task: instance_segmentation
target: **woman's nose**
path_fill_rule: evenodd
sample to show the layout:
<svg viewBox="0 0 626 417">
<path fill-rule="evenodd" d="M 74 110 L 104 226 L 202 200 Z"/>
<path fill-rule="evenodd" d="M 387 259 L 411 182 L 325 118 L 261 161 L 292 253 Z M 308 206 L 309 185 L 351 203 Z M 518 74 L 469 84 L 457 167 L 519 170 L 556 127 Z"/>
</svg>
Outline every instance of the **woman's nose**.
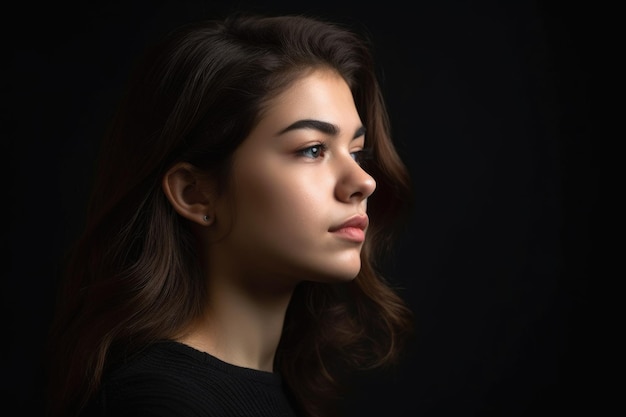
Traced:
<svg viewBox="0 0 626 417">
<path fill-rule="evenodd" d="M 336 189 L 336 196 L 340 201 L 347 202 L 359 202 L 369 197 L 374 191 L 376 187 L 376 182 L 373 177 L 366 172 L 351 156 L 341 161 L 341 167 Z"/>
</svg>

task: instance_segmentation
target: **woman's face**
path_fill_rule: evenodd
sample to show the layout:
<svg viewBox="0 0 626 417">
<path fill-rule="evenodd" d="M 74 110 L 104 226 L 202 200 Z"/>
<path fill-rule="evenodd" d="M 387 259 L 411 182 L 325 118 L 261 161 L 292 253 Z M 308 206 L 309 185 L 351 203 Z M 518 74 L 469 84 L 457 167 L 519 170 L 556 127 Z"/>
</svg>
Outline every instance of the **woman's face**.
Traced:
<svg viewBox="0 0 626 417">
<path fill-rule="evenodd" d="M 211 249 L 210 262 L 213 272 L 237 277 L 292 285 L 302 280 L 325 282 L 339 282 L 353 279 L 360 270 L 360 253 L 367 227 L 366 200 L 375 191 L 376 183 L 358 164 L 359 155 L 365 144 L 364 130 L 348 85 L 338 74 L 329 70 L 317 70 L 302 78 L 268 104 L 260 122 L 234 154 L 231 189 L 217 206 L 216 225 L 232 222 L 230 232 Z"/>
</svg>

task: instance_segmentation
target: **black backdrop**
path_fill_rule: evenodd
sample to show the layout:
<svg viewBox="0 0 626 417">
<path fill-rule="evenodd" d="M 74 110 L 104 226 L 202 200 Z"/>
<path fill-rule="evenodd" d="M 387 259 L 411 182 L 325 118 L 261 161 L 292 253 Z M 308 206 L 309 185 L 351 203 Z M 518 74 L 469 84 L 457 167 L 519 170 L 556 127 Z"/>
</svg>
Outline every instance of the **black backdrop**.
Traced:
<svg viewBox="0 0 626 417">
<path fill-rule="evenodd" d="M 359 2 L 319 1 L 303 6 L 286 2 L 196 1 L 135 1 L 89 5 L 85 3 L 25 2 L 3 15 L 2 116 L 2 154 L 5 184 L 3 238 L 5 265 L 2 282 L 2 394 L 25 413 L 40 411 L 40 350 L 50 318 L 55 281 L 63 252 L 79 232 L 98 141 L 111 115 L 134 56 L 152 39 L 190 18 L 220 15 L 231 8 L 306 13 L 341 21 L 368 32 L 374 38 L 383 89 L 388 101 L 395 138 L 413 176 L 417 203 L 413 218 L 386 272 L 404 288 L 402 293 L 416 314 L 418 336 L 401 368 L 393 372 L 364 375 L 354 381 L 354 393 L 348 400 L 348 416 L 518 416 L 559 415 L 593 410 L 593 388 L 588 290 L 595 234 L 592 219 L 596 196 L 589 114 L 589 24 L 592 17 L 574 2 L 423 1 L 405 5 L 388 1 L 369 5 Z"/>
</svg>

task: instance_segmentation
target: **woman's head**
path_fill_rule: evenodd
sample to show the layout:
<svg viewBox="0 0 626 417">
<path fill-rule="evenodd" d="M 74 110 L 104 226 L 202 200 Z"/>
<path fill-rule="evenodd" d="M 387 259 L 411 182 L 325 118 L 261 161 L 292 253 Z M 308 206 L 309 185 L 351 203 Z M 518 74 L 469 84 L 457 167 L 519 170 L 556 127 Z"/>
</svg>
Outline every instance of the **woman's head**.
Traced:
<svg viewBox="0 0 626 417">
<path fill-rule="evenodd" d="M 288 381 L 297 378 L 304 391 L 323 393 L 325 382 L 311 375 L 318 371 L 325 352 L 341 356 L 334 347 L 370 343 L 371 355 L 354 350 L 347 362 L 368 363 L 394 356 L 409 313 L 376 271 L 374 257 L 387 247 L 393 226 L 410 195 L 408 175 L 390 140 L 388 119 L 368 44 L 349 30 L 305 17 L 239 17 L 184 26 L 149 51 L 134 73 L 126 97 L 103 144 L 85 232 L 69 264 L 67 285 L 57 328 L 69 366 L 63 390 L 80 388 L 87 368 L 89 386 L 79 404 L 93 391 L 108 363 L 154 339 L 174 337 L 206 307 L 207 292 L 202 252 L 210 245 L 239 236 L 230 247 L 245 248 L 245 228 L 257 226 L 267 212 L 276 228 L 285 217 L 298 239 L 248 254 L 258 262 L 289 247 L 292 251 L 277 272 L 302 272 L 306 282 L 293 294 L 296 306 L 290 307 L 281 349 L 290 355 L 278 354 L 277 365 Z M 328 234 L 340 256 L 333 271 L 292 269 L 288 263 L 299 256 L 297 246 L 315 234 L 297 231 L 298 212 L 307 222 L 322 209 L 324 221 L 306 228 Z M 282 154 L 293 159 L 254 158 L 275 126 Z M 363 220 L 367 202 L 369 225 L 364 241 L 357 230 L 337 232 L 345 220 Z M 334 163 L 315 171 L 326 145 Z M 317 201 L 303 185 L 333 191 Z M 312 98 L 306 114 L 295 111 L 302 95 Z M 349 282 L 349 290 L 323 287 L 319 282 Z M 330 258 L 322 251 L 312 261 L 315 265 Z M 364 148 L 370 157 L 363 161 L 353 159 Z M 298 400 L 305 403 L 307 395 L 292 387 Z M 310 238 L 301 253 L 317 248 Z M 281 206 L 295 196 L 293 211 Z M 267 236 L 267 228 L 254 229 L 257 237 Z M 218 231 L 205 240 L 207 227 Z M 308 360 L 311 366 L 296 366 L 295 362 Z M 312 324 L 297 329 L 298 320 Z M 377 335 L 371 338 L 365 328 L 369 326 Z M 311 131 L 327 139 L 323 145 Z M 277 187 L 260 189 L 275 182 Z"/>
<path fill-rule="evenodd" d="M 131 286 L 151 289 L 147 307 L 169 305 L 170 299 L 159 294 L 176 294 L 182 298 L 171 330 L 197 313 L 205 303 L 205 283 L 199 270 L 197 229 L 193 216 L 182 216 L 170 194 L 164 193 L 164 176 L 179 164 L 187 164 L 191 174 L 204 178 L 212 199 L 233 195 L 238 185 L 233 183 L 233 156 L 273 109 L 277 97 L 312 74 L 336 74 L 337 83 L 349 96 L 353 120 L 344 128 L 362 131 L 355 145 L 371 155 L 363 169 L 377 182 L 377 190 L 368 202 L 369 226 L 362 257 L 369 263 L 373 251 L 386 245 L 391 223 L 398 218 L 396 211 L 408 194 L 406 172 L 392 145 L 385 107 L 376 78 L 374 63 L 368 45 L 354 34 L 339 27 L 298 16 L 254 18 L 240 17 L 220 22 L 203 22 L 180 28 L 151 50 L 137 68 L 126 99 L 105 143 L 88 222 L 94 233 L 93 238 L 111 248 L 106 258 L 97 259 L 108 275 L 129 271 L 144 278 Z M 364 214 L 365 207 L 339 210 L 331 225 L 353 215 Z M 209 213 L 225 233 L 225 215 L 214 218 L 211 206 L 201 213 L 196 206 L 196 221 Z M 261 200 L 254 201 L 249 194 L 240 198 L 259 209 Z M 358 258 L 351 269 L 356 275 L 362 263 Z M 313 172 L 309 182 L 314 186 L 316 179 Z M 91 253 L 98 258 L 105 252 Z M 234 215 L 241 211 L 233 208 Z"/>
<path fill-rule="evenodd" d="M 343 78 L 332 69 L 324 67 L 306 71 L 283 91 L 264 104 L 262 114 L 252 130 L 231 156 L 228 189 L 217 190 L 216 181 L 187 162 L 177 163 L 165 174 L 163 185 L 166 195 L 178 214 L 187 219 L 196 232 L 197 251 L 203 259 L 204 274 L 209 280 L 227 276 L 229 288 L 239 282 L 244 288 L 253 288 L 256 297 L 263 292 L 290 294 L 296 284 L 306 280 L 317 282 L 344 282 L 354 278 L 360 270 L 360 252 L 365 238 L 364 230 L 367 226 L 366 201 L 376 188 L 375 180 L 362 168 L 367 141 L 365 129 L 355 106 L 351 91 Z"/>
</svg>

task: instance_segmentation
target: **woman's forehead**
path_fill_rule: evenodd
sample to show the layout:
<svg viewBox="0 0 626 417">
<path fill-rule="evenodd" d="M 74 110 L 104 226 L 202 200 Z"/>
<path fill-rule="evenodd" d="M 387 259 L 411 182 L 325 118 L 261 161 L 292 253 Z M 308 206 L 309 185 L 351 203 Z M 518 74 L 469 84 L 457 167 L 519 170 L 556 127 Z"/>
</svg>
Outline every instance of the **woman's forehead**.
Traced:
<svg viewBox="0 0 626 417">
<path fill-rule="evenodd" d="M 352 131 L 360 127 L 361 123 L 351 91 L 347 83 L 336 71 L 329 69 L 317 69 L 303 75 L 295 80 L 282 92 L 267 102 L 257 124 L 257 128 L 270 129 L 277 132 L 299 120 L 319 120 L 337 126 L 341 130 L 346 129 Z"/>
</svg>

